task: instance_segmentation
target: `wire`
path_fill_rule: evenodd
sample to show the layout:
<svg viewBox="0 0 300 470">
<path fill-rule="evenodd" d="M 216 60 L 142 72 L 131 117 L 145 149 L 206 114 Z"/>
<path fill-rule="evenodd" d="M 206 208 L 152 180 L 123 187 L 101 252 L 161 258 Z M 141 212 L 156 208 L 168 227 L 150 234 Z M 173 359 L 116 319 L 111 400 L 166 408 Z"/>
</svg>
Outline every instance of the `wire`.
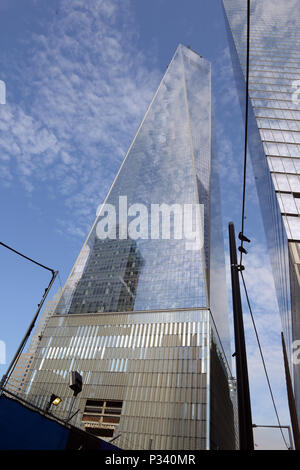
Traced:
<svg viewBox="0 0 300 470">
<path fill-rule="evenodd" d="M 20 252 L 19 252 L 11 247 L 7 245 L 2 242 L 0 242 L 0 246 L 1 245 L 13 252 L 26 259 L 43 268 L 50 271 L 53 274 L 55 271 L 52 269 L 30 258 L 26 256 Z"/>
<path fill-rule="evenodd" d="M 15 250 L 1 242 L 0 243 L 1 245 L 5 247 L 19 255 L 44 268 L 52 273 L 52 277 L 42 297 L 41 301 L 38 305 L 35 315 L 32 320 L 30 326 L 29 326 L 25 335 L 21 342 L 21 343 L 6 372 L 3 376 L 0 382 L 0 394 L 1 396 L 1 391 L 10 377 L 15 368 L 18 361 L 23 351 L 29 337 L 34 327 L 40 311 L 42 307 L 50 289 L 57 276 L 58 272 L 51 269 L 43 265 Z"/>
<path fill-rule="evenodd" d="M 249 73 L 250 51 L 250 0 L 247 0 L 247 48 L 246 71 L 246 78 L 245 101 L 245 128 L 244 151 L 244 158 L 243 181 L 243 185 L 242 208 L 242 213 L 241 230 L 242 236 L 244 233 L 245 206 L 246 198 L 246 187 L 247 165 L 247 151 L 248 129 L 248 102 L 249 80 Z M 243 254 L 241 250 L 240 257 L 240 266 L 242 263 L 242 258 Z M 243 248 L 243 240 L 241 240 L 241 248 Z"/>
<path fill-rule="evenodd" d="M 250 0 L 247 0 L 247 46 L 246 69 L 245 105 L 245 125 L 244 148 L 243 182 L 242 201 L 241 234 L 244 235 L 245 217 L 246 195 L 247 164 L 247 153 L 248 131 L 248 127 L 249 89 L 249 75 L 250 53 L 250 19 L 251 15 Z M 289 447 L 283 433 L 276 405 L 265 362 L 256 326 L 244 278 L 242 270 L 240 272 L 249 309 L 255 333 L 261 357 L 267 381 L 275 412 L 282 436 L 284 443 L 289 450 Z M 242 264 L 243 253 L 241 249 L 240 254 L 240 266 Z M 243 239 L 241 236 L 241 248 L 243 248 Z"/>
<path fill-rule="evenodd" d="M 240 272 L 242 280 L 249 310 L 253 325 L 258 345 L 266 377 L 273 405 L 277 419 L 278 424 L 282 435 L 283 440 L 288 450 L 290 448 L 289 447 L 284 436 L 281 425 L 273 393 L 268 374 L 260 341 L 253 314 L 249 298 L 243 273 L 241 270 Z"/>
</svg>

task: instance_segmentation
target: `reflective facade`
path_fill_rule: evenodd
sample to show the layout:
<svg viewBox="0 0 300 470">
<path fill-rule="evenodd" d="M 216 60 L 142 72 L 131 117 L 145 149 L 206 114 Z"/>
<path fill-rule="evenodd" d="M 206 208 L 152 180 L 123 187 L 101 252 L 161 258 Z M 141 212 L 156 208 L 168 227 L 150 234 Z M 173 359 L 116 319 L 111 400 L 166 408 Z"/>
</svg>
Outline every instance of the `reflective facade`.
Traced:
<svg viewBox="0 0 300 470">
<path fill-rule="evenodd" d="M 217 162 L 212 134 L 211 68 L 208 62 L 189 49 L 179 46 L 157 90 L 117 175 L 74 266 L 61 295 L 54 314 L 49 320 L 40 342 L 26 391 L 27 397 L 43 407 L 47 400 L 47 389 L 63 397 L 60 413 L 67 413 L 71 397 L 67 384 L 69 370 L 77 370 L 82 374 L 84 385 L 74 407 L 80 410 L 71 422 L 107 439 L 121 433 L 116 443 L 123 449 L 181 449 L 235 448 L 233 405 L 231 399 L 230 346 Z M 162 226 L 147 218 L 147 225 L 139 223 L 139 236 L 133 237 L 132 222 L 138 211 L 143 220 L 151 213 L 153 204 L 171 208 L 202 203 L 201 213 L 192 226 L 203 242 L 198 249 L 191 249 L 186 239 L 174 235 L 179 225 L 174 212 L 170 219 L 170 238 L 163 235 Z M 98 224 L 107 217 L 108 204 L 115 208 L 116 218 L 115 225 L 107 231 L 107 238 L 99 239 Z M 124 207 L 120 209 L 120 196 L 128 211 L 128 221 L 124 221 Z"/>
<path fill-rule="evenodd" d="M 250 33 L 249 104 L 249 146 L 271 259 L 278 300 L 286 342 L 291 356 L 292 341 L 300 339 L 300 177 L 300 104 L 298 90 L 300 86 L 300 62 L 300 10 L 297 2 L 290 0 L 278 2 L 251 0 Z M 226 24 L 237 85 L 243 112 L 245 108 L 245 83 L 247 40 L 246 36 L 247 20 L 247 2 L 239 0 L 223 0 Z M 299 418 L 300 414 L 300 366 L 290 364 L 294 377 L 294 386 Z"/>
<path fill-rule="evenodd" d="M 29 374 L 29 370 L 32 364 L 34 357 L 33 352 L 28 352 L 26 353 L 22 353 L 19 358 L 15 368 L 12 372 L 6 385 L 6 390 L 10 391 L 17 394 L 21 392 L 22 393 L 23 388 L 26 383 L 27 375 Z"/>
</svg>

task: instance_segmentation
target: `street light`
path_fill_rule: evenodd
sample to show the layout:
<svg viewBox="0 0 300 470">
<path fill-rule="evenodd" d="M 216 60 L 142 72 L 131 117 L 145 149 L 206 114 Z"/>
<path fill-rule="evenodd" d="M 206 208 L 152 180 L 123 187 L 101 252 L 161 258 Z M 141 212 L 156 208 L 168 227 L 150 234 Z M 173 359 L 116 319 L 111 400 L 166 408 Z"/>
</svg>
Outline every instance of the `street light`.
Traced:
<svg viewBox="0 0 300 470">
<path fill-rule="evenodd" d="M 72 409 L 77 395 L 82 391 L 82 377 L 80 373 L 76 371 L 71 371 L 69 377 L 69 389 L 70 387 L 72 391 L 73 389 L 73 396 L 71 400 L 69 411 L 66 419 L 66 423 L 69 422 L 72 417 L 71 416 Z"/>
<path fill-rule="evenodd" d="M 82 376 L 76 371 L 72 371 L 70 372 L 69 383 L 69 387 L 73 390 L 75 398 L 81 391 L 82 389 Z"/>
<path fill-rule="evenodd" d="M 52 402 L 52 404 L 56 406 L 62 401 L 60 397 L 56 397 Z"/>
<path fill-rule="evenodd" d="M 62 401 L 60 397 L 55 394 L 51 394 L 50 400 L 49 401 L 46 407 L 46 410 L 44 410 L 48 413 L 51 406 L 54 405 L 56 406 L 60 404 L 61 400 Z"/>
</svg>

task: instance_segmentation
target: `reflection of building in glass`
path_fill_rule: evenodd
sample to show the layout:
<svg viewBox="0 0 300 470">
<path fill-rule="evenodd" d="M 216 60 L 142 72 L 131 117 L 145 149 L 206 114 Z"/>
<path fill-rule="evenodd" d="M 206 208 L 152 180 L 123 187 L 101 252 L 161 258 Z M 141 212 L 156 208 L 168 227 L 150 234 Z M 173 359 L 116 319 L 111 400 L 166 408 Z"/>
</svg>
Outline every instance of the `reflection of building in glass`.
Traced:
<svg viewBox="0 0 300 470">
<path fill-rule="evenodd" d="M 20 355 L 17 363 L 6 385 L 6 389 L 14 393 L 18 394 L 22 393 L 25 385 L 34 356 L 32 352 L 28 352 Z"/>
<path fill-rule="evenodd" d="M 300 96 L 295 91 L 300 88 L 294 81 L 300 79 L 300 56 L 299 52 L 300 34 L 300 12 L 298 3 L 290 0 L 278 4 L 269 0 L 263 1 L 251 0 L 249 92 L 250 101 L 249 112 L 249 145 L 270 255 L 285 338 L 291 357 L 292 341 L 300 339 L 300 175 L 300 104 L 294 100 Z M 245 79 L 247 42 L 246 37 L 247 20 L 246 15 L 247 2 L 240 0 L 223 0 L 225 8 L 225 15 L 233 65 L 242 107 L 245 108 Z M 294 382 L 298 413 L 300 418 L 300 365 L 290 366 L 294 373 Z"/>
<path fill-rule="evenodd" d="M 26 353 L 22 353 L 19 358 L 6 385 L 7 389 L 15 393 L 22 394 L 24 390 L 24 386 L 27 380 L 29 373 L 30 368 L 32 364 L 34 356 L 38 348 L 40 342 L 49 317 L 54 313 L 57 302 L 61 293 L 60 291 L 54 295 L 53 299 L 48 301 L 45 306 L 43 312 L 41 316 L 38 324 L 35 330 Z"/>
<path fill-rule="evenodd" d="M 134 305 L 136 291 L 139 277 L 139 273 L 142 266 L 142 260 L 135 241 L 129 238 L 124 240 L 105 239 L 103 240 L 95 238 L 93 247 L 85 269 L 76 287 L 72 300 L 69 314 L 76 313 L 114 312 L 132 310 Z"/>
<path fill-rule="evenodd" d="M 28 348 L 28 353 L 34 355 L 38 347 L 41 340 L 48 321 L 49 317 L 54 314 L 57 303 L 61 294 L 61 289 L 56 293 L 52 299 L 47 301 L 44 308 L 34 332 Z"/>
<path fill-rule="evenodd" d="M 195 221 L 195 231 L 204 242 L 203 247 L 196 250 L 187 249 L 186 240 L 176 238 L 166 239 L 143 236 L 134 240 L 111 239 L 101 240 L 97 238 L 97 224 L 105 215 L 100 213 L 95 222 L 67 281 L 54 315 L 49 320 L 37 353 L 27 391 L 43 407 L 47 399 L 39 390 L 50 390 L 62 397 L 61 410 L 67 413 L 71 397 L 67 384 L 69 371 L 78 370 L 83 376 L 83 389 L 74 406 L 81 411 L 71 420 L 75 425 L 92 429 L 96 435 L 109 439 L 112 435 L 121 434 L 116 444 L 125 449 L 182 449 L 235 448 L 233 405 L 231 399 L 230 347 L 221 216 L 216 156 L 212 134 L 211 69 L 209 63 L 190 50 L 179 46 L 156 92 L 105 201 L 116 208 L 118 222 L 119 196 L 127 196 L 129 220 L 135 204 L 142 204 L 150 212 L 150 204 L 204 204 L 204 217 Z"/>
</svg>

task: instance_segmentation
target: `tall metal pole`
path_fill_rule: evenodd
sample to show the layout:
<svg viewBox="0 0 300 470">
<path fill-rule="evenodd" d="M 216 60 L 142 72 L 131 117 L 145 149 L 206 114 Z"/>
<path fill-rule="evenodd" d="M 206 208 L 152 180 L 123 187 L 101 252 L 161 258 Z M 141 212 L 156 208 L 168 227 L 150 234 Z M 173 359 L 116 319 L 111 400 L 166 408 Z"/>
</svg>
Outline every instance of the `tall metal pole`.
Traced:
<svg viewBox="0 0 300 470">
<path fill-rule="evenodd" d="M 286 381 L 288 400 L 290 415 L 293 433 L 295 448 L 296 450 L 300 450 L 300 438 L 299 427 L 296 408 L 294 396 L 293 392 L 292 383 L 289 367 L 286 349 L 284 337 L 283 333 L 281 333 L 283 353 L 284 358 L 284 362 Z"/>
<path fill-rule="evenodd" d="M 74 404 L 76 397 L 75 392 L 74 395 L 73 395 L 71 400 L 69 409 L 67 417 L 65 421 L 68 422 L 70 420 L 71 414 Z"/>
<path fill-rule="evenodd" d="M 240 450 L 254 450 L 254 448 L 250 396 L 248 376 L 248 372 L 244 330 L 239 278 L 239 267 L 237 262 L 237 258 L 235 236 L 234 224 L 230 221 L 229 226 L 230 260 L 231 264 L 232 297 L 233 303 L 234 330 L 237 383 L 238 413 L 239 429 L 239 436 Z"/>
</svg>

